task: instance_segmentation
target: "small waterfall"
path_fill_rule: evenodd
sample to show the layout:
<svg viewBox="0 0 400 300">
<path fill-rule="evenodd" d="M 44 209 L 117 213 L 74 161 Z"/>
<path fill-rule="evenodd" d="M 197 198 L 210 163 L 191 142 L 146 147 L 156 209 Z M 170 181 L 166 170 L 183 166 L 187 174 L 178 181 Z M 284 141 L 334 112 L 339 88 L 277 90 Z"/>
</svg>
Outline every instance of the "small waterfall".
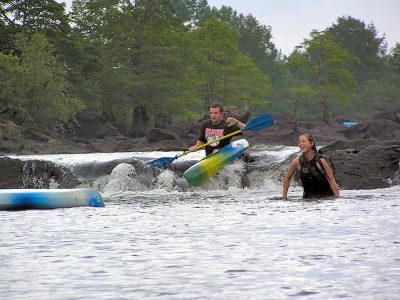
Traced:
<svg viewBox="0 0 400 300">
<path fill-rule="evenodd" d="M 155 189 L 170 191 L 223 190 L 234 188 L 247 188 L 251 189 L 266 188 L 276 190 L 281 184 L 280 182 L 291 160 L 298 152 L 298 147 L 274 146 L 255 146 L 248 150 L 246 156 L 223 168 L 213 178 L 200 188 L 192 188 L 181 175 L 184 171 L 203 156 L 199 154 L 196 161 L 193 156 L 184 157 L 177 160 L 174 167 L 170 170 L 152 169 L 146 162 L 150 159 L 166 156 L 174 156 L 167 152 L 131 153 L 107 153 L 51 155 L 17 156 L 13 158 L 23 162 L 22 181 L 22 188 L 71 188 L 75 187 L 84 188 L 93 188 L 103 193 L 110 194 L 121 192 L 144 191 Z"/>
<path fill-rule="evenodd" d="M 37 160 L 32 161 L 26 161 L 22 162 L 21 183 L 21 188 L 32 188 L 36 189 L 41 188 L 71 188 L 81 183 L 73 174 L 69 168 L 62 166 L 60 166 L 52 162 L 43 161 Z"/>
<path fill-rule="evenodd" d="M 136 179 L 137 172 L 134 166 L 126 163 L 121 163 L 116 166 L 112 171 L 109 177 L 109 182 L 103 187 L 103 192 L 108 193 L 112 193 L 130 191 L 144 191 L 150 189 L 150 188 Z"/>
</svg>

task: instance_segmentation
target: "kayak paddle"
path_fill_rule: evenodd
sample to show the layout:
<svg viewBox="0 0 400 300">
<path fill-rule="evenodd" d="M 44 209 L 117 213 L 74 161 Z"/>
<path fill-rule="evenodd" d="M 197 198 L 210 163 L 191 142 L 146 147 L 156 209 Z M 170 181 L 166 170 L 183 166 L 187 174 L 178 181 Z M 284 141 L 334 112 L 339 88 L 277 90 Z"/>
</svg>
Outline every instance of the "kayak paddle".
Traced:
<svg viewBox="0 0 400 300">
<path fill-rule="evenodd" d="M 243 128 L 234 132 L 207 143 L 201 145 L 197 147 L 193 150 L 189 150 L 182 153 L 173 157 L 164 157 L 153 160 L 148 163 L 153 167 L 164 168 L 168 168 L 172 163 L 176 159 L 189 153 L 197 151 L 207 146 L 216 142 L 238 134 L 244 131 L 253 131 L 258 132 L 269 127 L 273 125 L 273 121 L 272 117 L 268 114 L 264 114 L 256 118 L 251 121 Z"/>
</svg>

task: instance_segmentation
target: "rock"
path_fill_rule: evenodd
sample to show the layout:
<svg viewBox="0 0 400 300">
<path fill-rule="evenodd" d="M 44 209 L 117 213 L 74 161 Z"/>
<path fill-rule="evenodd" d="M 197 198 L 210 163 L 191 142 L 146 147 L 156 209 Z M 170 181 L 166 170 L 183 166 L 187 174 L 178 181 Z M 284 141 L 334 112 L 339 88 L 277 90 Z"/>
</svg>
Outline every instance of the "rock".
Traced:
<svg viewBox="0 0 400 300">
<path fill-rule="evenodd" d="M 349 139 L 400 139 L 400 123 L 391 120 L 383 119 L 376 119 L 374 120 L 370 120 L 361 122 L 357 125 L 353 127 L 349 128 L 344 132 L 344 136 Z"/>
<path fill-rule="evenodd" d="M 22 143 L 10 140 L 0 140 L 0 152 L 7 153 L 17 153 L 21 152 L 24 148 L 24 146 Z"/>
<path fill-rule="evenodd" d="M 399 110 L 390 112 L 386 112 L 377 114 L 373 116 L 373 119 L 383 119 L 390 120 L 394 122 L 400 123 L 400 108 Z"/>
<path fill-rule="evenodd" d="M 224 118 L 232 117 L 237 119 L 238 120 L 243 123 L 247 123 L 252 115 L 249 109 L 241 109 L 230 106 L 226 106 L 225 108 L 224 106 Z"/>
<path fill-rule="evenodd" d="M 46 143 L 49 142 L 50 138 L 50 137 L 45 134 L 39 132 L 33 131 L 27 131 L 26 133 L 25 131 L 25 136 L 33 140 Z"/>
<path fill-rule="evenodd" d="M 348 141 L 338 140 L 320 149 L 321 153 L 328 155 L 331 159 L 334 165 L 335 171 L 335 177 L 339 185 L 345 189 L 366 189 L 385 188 L 395 184 L 400 184 L 400 182 L 396 182 L 399 171 L 400 153 L 400 140 L 354 140 Z"/>
<path fill-rule="evenodd" d="M 68 168 L 49 162 L 37 160 L 25 161 L 4 157 L 0 159 L 0 170 L 7 170 L 7 172 L 0 172 L 0 188 L 5 189 L 18 188 L 49 188 L 53 186 L 58 186 L 58 188 L 72 188 L 79 184 L 80 182 L 71 172 Z"/>
<path fill-rule="evenodd" d="M 152 143 L 159 142 L 165 140 L 175 140 L 180 141 L 180 138 L 174 133 L 166 129 L 158 128 L 153 128 L 146 134 L 146 138 L 148 142 Z"/>
<path fill-rule="evenodd" d="M 128 164 L 132 166 L 135 171 L 135 179 L 147 186 L 151 186 L 152 183 L 155 179 L 156 172 L 148 165 L 137 159 L 133 158 L 129 158 L 127 159 L 117 159 L 109 161 L 103 162 L 93 162 L 84 164 L 80 164 L 74 168 L 74 173 L 81 178 L 83 178 L 90 183 L 99 177 L 103 176 L 110 175 L 117 166 L 121 164 Z"/>
<path fill-rule="evenodd" d="M 171 124 L 170 124 L 165 128 L 168 130 L 174 133 L 181 138 L 188 138 L 192 139 L 193 138 L 197 138 L 198 134 L 200 130 L 200 124 L 199 122 L 189 121 L 178 121 L 178 122 Z"/>
<path fill-rule="evenodd" d="M 74 136 L 81 138 L 91 139 L 95 138 L 96 139 L 110 137 L 121 137 L 122 135 L 117 128 L 110 123 L 105 120 L 105 118 L 96 114 L 88 112 L 82 112 L 77 115 L 77 120 L 79 124 L 74 130 L 75 132 Z"/>
<path fill-rule="evenodd" d="M 0 157 L 0 169 L 3 170 L 7 170 L 7 172 L 0 172 L 0 188 L 3 189 L 14 189 L 21 188 L 22 184 L 22 176 L 21 178 L 23 167 L 23 162 L 19 160 L 13 159 L 6 157 Z"/>
<path fill-rule="evenodd" d="M 170 169 L 179 175 L 182 176 L 184 172 L 196 163 L 199 161 L 197 160 L 182 160 L 176 159 L 172 164 Z"/>
</svg>

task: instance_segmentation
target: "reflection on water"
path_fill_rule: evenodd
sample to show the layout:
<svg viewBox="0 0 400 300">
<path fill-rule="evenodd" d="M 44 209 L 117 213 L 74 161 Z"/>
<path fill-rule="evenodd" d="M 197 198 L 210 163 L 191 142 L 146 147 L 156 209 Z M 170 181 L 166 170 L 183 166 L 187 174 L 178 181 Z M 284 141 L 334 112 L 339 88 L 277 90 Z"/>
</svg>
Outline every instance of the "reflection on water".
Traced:
<svg viewBox="0 0 400 300">
<path fill-rule="evenodd" d="M 132 299 L 151 298 L 174 299 L 280 299 L 292 296 L 310 299 L 348 298 L 353 299 L 395 299 L 400 297 L 399 287 L 400 271 L 399 187 L 368 191 L 343 191 L 340 200 L 307 201 L 301 200 L 301 190 L 292 190 L 291 201 L 280 201 L 280 187 L 247 190 L 234 189 L 184 192 L 157 190 L 133 192 L 129 191 L 105 195 L 106 208 L 78 208 L 43 211 L 35 210 L 12 212 L 0 211 L 0 299 Z"/>
</svg>

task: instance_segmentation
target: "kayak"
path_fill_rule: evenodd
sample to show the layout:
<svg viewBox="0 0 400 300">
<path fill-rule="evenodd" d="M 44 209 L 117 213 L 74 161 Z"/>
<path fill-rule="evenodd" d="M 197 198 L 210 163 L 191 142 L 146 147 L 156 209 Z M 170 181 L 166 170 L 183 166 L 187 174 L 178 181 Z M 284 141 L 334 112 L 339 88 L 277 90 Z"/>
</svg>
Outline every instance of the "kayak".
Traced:
<svg viewBox="0 0 400 300">
<path fill-rule="evenodd" d="M 343 122 L 342 125 L 349 128 L 356 126 L 357 126 L 357 123 L 353 122 Z"/>
<path fill-rule="evenodd" d="M 45 209 L 64 208 L 88 206 L 95 207 L 103 207 L 105 206 L 101 196 L 96 190 L 88 189 L 0 189 L 0 210 L 36 209 Z"/>
<path fill-rule="evenodd" d="M 241 139 L 231 143 L 223 148 L 217 152 L 206 157 L 185 171 L 183 175 L 190 185 L 198 187 L 204 183 L 221 169 L 225 166 L 230 163 L 243 154 L 245 150 L 249 147 L 249 143 L 245 139 Z"/>
</svg>

